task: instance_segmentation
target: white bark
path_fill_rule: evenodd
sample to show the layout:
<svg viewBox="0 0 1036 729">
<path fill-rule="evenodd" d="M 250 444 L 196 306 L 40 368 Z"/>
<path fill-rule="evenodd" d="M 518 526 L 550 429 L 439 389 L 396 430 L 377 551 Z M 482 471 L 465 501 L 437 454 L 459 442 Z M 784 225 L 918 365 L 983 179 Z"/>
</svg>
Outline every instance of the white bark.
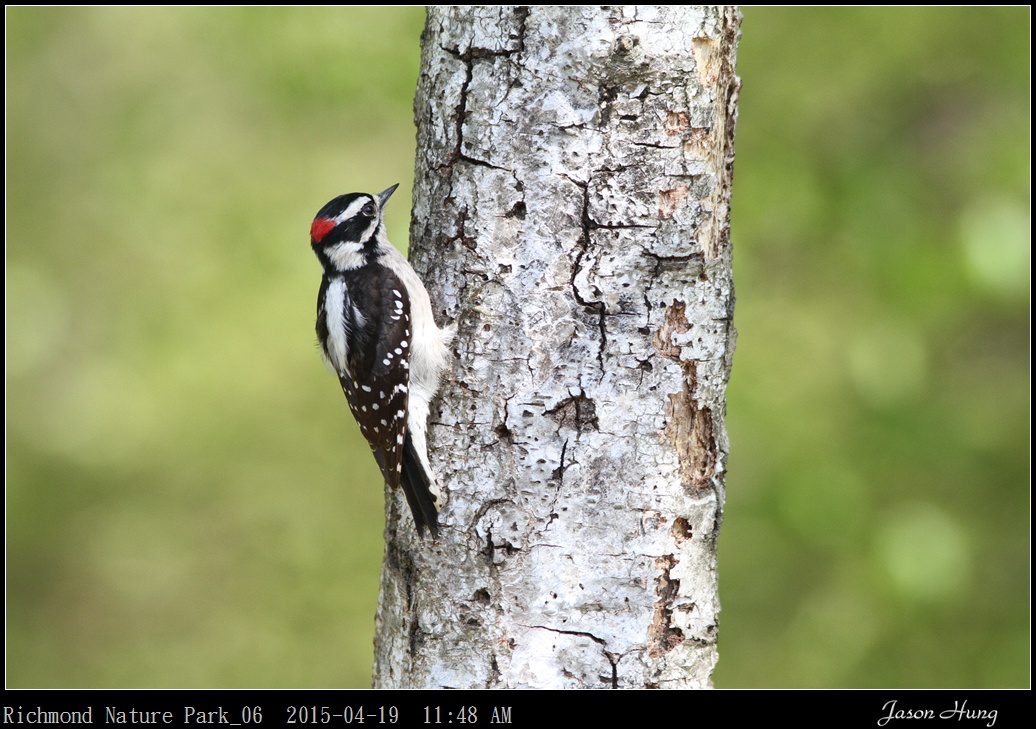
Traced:
<svg viewBox="0 0 1036 729">
<path fill-rule="evenodd" d="M 483 688 L 707 687 L 717 656 L 718 610 L 716 552 L 728 448 L 724 422 L 724 397 L 734 343 L 729 207 L 738 81 L 733 73 L 740 15 L 727 7 L 430 7 L 415 111 L 419 127 L 411 258 L 427 283 L 440 322 L 457 320 L 456 359 L 431 414 L 431 454 L 447 499 L 439 542 L 417 539 L 398 499 L 392 501 L 376 641 L 375 686 Z"/>
</svg>

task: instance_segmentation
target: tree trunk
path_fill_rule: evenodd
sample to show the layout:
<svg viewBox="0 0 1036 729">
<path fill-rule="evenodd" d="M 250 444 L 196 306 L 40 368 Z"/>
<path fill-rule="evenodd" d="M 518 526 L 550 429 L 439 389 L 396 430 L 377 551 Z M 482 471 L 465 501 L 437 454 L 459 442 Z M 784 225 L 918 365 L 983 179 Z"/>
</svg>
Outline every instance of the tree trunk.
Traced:
<svg viewBox="0 0 1036 729">
<path fill-rule="evenodd" d="M 733 72 L 741 17 L 735 9 L 707 7 L 493 7 L 429 8 L 415 109 L 418 135 L 411 257 L 430 290 L 439 323 L 457 321 L 456 359 L 430 417 L 430 451 L 447 499 L 439 541 L 420 540 L 401 516 L 407 512 L 397 494 L 389 502 L 389 526 L 378 610 L 374 686 L 482 688 L 708 687 L 717 656 L 718 610 L 716 551 L 728 450 L 724 398 L 735 340 L 729 216 L 738 80 Z"/>
</svg>

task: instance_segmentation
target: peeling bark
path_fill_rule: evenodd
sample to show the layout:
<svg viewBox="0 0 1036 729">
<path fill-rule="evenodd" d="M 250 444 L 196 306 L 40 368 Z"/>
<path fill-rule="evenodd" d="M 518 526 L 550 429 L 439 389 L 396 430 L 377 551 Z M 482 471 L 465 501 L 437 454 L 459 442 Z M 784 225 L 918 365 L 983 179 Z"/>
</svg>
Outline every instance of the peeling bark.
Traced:
<svg viewBox="0 0 1036 729">
<path fill-rule="evenodd" d="M 447 498 L 439 541 L 420 541 L 408 525 L 401 501 L 390 499 L 376 643 L 375 686 L 419 688 L 582 688 L 707 687 L 717 658 L 718 610 L 716 551 L 728 450 L 724 400 L 734 341 L 729 211 L 738 79 L 733 75 L 740 17 L 733 9 L 708 7 L 485 7 L 430 7 L 415 109 L 419 136 L 410 256 L 429 287 L 439 321 L 457 321 L 456 359 L 431 416 L 430 451 Z"/>
</svg>

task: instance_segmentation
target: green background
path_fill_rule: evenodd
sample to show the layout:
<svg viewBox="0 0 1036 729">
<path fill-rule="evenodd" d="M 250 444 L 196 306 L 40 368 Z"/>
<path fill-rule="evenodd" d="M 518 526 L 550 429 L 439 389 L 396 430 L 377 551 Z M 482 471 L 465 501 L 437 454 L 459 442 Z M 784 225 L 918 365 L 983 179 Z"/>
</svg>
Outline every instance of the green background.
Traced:
<svg viewBox="0 0 1036 729">
<path fill-rule="evenodd" d="M 383 528 L 381 478 L 317 352 L 312 326 L 319 272 L 305 233 L 315 210 L 337 193 L 403 184 L 389 209 L 390 239 L 406 241 L 414 148 L 412 109 L 424 9 L 7 8 L 7 682 L 10 687 L 368 687 Z M 732 449 L 720 549 L 721 623 L 718 687 L 1021 687 L 1029 684 L 1029 9 L 751 9 L 745 10 L 733 217 L 739 339 L 727 407 Z"/>
</svg>

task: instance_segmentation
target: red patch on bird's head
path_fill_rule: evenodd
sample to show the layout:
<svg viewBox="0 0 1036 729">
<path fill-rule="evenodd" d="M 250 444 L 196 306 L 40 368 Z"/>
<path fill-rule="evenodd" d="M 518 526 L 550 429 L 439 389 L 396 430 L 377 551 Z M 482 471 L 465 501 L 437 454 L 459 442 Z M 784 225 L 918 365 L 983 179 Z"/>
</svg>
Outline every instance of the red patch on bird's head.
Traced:
<svg viewBox="0 0 1036 729">
<path fill-rule="evenodd" d="M 311 238 L 313 242 L 318 243 L 336 226 L 336 221 L 325 218 L 316 218 L 311 225 Z"/>
</svg>

